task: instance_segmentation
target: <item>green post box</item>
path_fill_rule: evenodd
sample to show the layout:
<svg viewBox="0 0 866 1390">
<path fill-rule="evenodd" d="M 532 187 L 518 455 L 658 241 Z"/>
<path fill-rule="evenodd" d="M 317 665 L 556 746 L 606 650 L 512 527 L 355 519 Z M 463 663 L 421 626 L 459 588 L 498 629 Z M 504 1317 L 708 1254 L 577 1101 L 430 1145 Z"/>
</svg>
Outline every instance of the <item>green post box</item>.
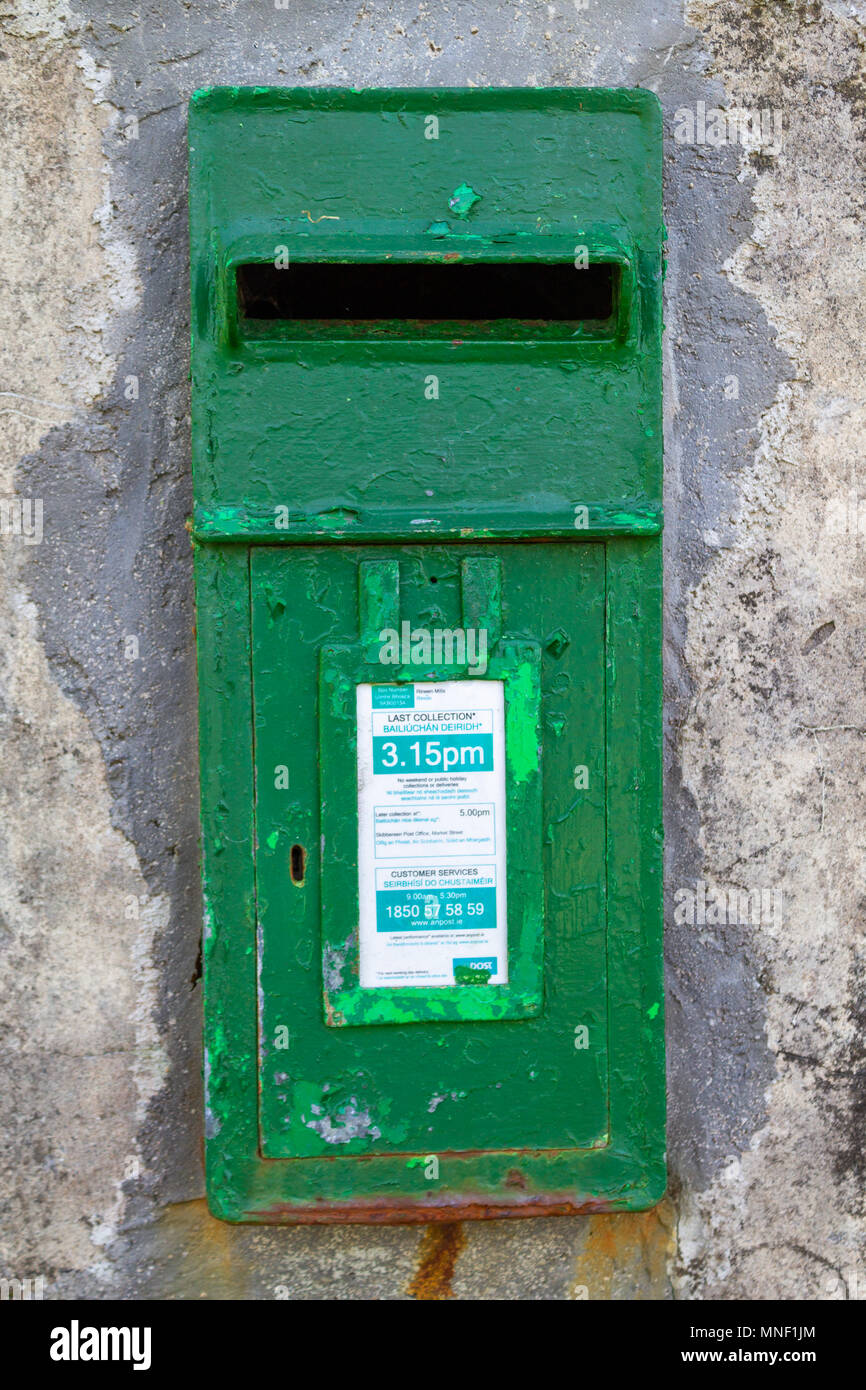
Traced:
<svg viewBox="0 0 866 1390">
<path fill-rule="evenodd" d="M 645 90 L 296 90 L 221 88 L 196 93 L 190 105 L 193 447 L 203 840 L 208 1194 L 213 1212 L 234 1221 L 398 1221 L 646 1208 L 665 1187 L 661 916 L 661 125 L 657 99 Z"/>
</svg>

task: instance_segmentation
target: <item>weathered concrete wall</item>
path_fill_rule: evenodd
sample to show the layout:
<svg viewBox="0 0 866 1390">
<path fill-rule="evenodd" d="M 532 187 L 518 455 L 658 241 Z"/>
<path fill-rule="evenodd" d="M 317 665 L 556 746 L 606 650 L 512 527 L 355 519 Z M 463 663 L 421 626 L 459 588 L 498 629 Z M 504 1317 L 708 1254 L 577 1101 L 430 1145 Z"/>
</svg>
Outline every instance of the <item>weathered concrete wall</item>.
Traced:
<svg viewBox="0 0 866 1390">
<path fill-rule="evenodd" d="M 2 800 L 0 843 L 0 968 L 4 1082 L 0 1095 L 0 1267 L 10 1277 L 44 1276 L 50 1296 L 541 1298 L 845 1297 L 864 1290 L 863 967 L 866 690 L 863 677 L 866 496 L 860 502 L 856 469 L 864 428 L 864 4 L 691 2 L 428 5 L 256 0 L 247 4 L 20 0 L 3 9 L 0 72 L 4 137 L 0 498 L 43 502 L 24 512 L 32 537 L 0 537 Z M 211 1220 L 201 1200 L 197 841 L 188 453 L 185 102 L 193 88 L 217 82 L 356 85 L 585 84 L 650 86 L 669 115 L 667 334 L 667 831 L 671 1197 L 647 1215 L 481 1224 L 445 1229 L 235 1229 Z M 768 113 L 744 145 L 731 125 L 699 124 L 699 105 Z"/>
</svg>

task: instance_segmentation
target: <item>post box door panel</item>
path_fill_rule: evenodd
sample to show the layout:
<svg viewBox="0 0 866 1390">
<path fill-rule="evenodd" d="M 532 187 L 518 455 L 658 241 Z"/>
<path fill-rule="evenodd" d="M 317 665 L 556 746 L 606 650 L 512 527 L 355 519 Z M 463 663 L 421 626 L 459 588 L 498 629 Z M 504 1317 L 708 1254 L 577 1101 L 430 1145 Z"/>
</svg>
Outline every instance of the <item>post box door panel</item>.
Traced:
<svg viewBox="0 0 866 1390">
<path fill-rule="evenodd" d="M 255 753 L 261 1151 L 266 1157 L 591 1148 L 608 1142 L 605 851 L 605 547 L 598 543 L 544 545 L 256 548 L 250 558 Z M 357 688 L 383 690 L 399 707 L 417 686 L 458 694 L 463 681 L 475 713 L 495 685 L 504 695 L 505 787 L 498 809 L 506 853 L 499 884 L 507 882 L 507 984 L 479 984 L 466 969 L 464 984 L 363 988 L 359 973 L 358 919 L 379 878 L 359 890 Z M 385 758 L 420 759 L 421 773 L 450 752 L 454 765 L 480 742 L 447 735 L 386 745 Z M 412 636 L 480 632 L 485 634 L 483 660 L 456 662 L 453 641 L 438 661 L 412 660 Z M 400 875 L 432 862 L 459 871 L 468 861 L 457 853 L 413 854 L 412 841 L 391 850 L 398 814 L 385 861 Z M 413 895 L 428 912 L 481 910 L 483 896 L 456 891 Z M 464 919 L 465 934 L 448 930 L 456 960 L 477 964 L 479 918 Z M 426 825 L 423 799 L 435 777 L 408 778 L 409 794 L 423 801 L 414 823 Z M 401 941 L 440 930 L 439 921 L 418 926 L 409 920 Z M 400 913 L 413 911 L 412 893 L 399 892 Z M 393 631 L 399 642 L 395 652 L 381 638 Z M 482 827 L 474 842 L 490 848 Z"/>
</svg>

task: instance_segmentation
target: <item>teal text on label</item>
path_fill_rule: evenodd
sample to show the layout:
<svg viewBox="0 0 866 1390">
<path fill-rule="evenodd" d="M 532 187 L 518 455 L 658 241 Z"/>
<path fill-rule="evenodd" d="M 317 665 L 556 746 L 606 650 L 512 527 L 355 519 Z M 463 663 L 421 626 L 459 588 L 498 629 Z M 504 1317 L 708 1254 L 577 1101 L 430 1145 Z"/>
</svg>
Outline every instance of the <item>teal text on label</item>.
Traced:
<svg viewBox="0 0 866 1390">
<path fill-rule="evenodd" d="M 378 891 L 376 895 L 377 919 L 377 932 L 454 929 L 493 928 L 496 922 L 496 888 L 443 889 L 431 887 L 420 889 Z"/>
<path fill-rule="evenodd" d="M 466 734 L 437 736 L 427 734 L 416 737 L 404 736 L 396 738 L 373 737 L 373 768 L 375 773 L 409 773 L 425 771 L 443 772 L 457 769 L 490 772 L 493 768 L 493 734 Z"/>
<path fill-rule="evenodd" d="M 372 709 L 392 708 L 397 709 L 414 708 L 414 686 L 410 684 L 403 685 L 373 685 L 372 690 Z"/>
</svg>

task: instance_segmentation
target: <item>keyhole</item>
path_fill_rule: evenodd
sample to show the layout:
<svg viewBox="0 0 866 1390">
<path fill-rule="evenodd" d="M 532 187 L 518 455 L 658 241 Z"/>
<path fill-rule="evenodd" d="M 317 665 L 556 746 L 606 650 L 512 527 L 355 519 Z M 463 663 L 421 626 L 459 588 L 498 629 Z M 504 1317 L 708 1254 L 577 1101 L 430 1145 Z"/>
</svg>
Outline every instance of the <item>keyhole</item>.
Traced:
<svg viewBox="0 0 866 1390">
<path fill-rule="evenodd" d="M 291 849 L 290 854 L 290 873 L 292 881 L 297 886 L 303 885 L 305 876 L 305 862 L 306 856 L 304 848 L 298 844 L 294 844 Z"/>
</svg>

